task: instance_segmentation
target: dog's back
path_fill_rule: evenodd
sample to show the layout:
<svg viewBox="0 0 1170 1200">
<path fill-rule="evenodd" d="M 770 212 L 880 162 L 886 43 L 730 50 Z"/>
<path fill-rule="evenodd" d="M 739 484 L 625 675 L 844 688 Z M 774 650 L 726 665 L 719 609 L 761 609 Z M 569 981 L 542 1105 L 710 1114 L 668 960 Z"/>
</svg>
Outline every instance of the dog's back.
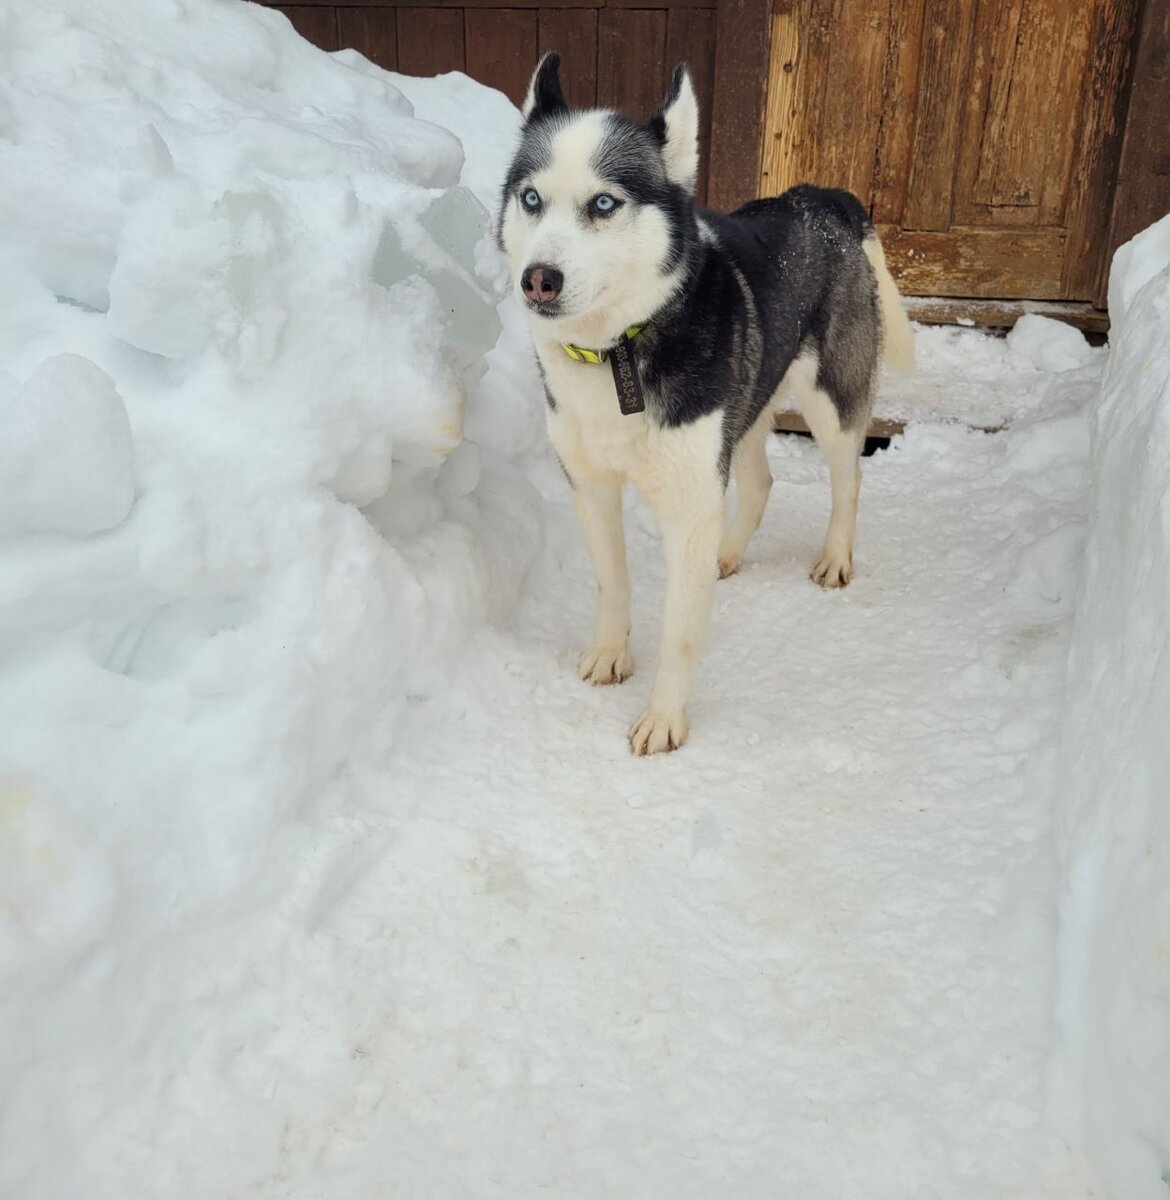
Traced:
<svg viewBox="0 0 1170 1200">
<path fill-rule="evenodd" d="M 764 336 L 778 340 L 785 356 L 795 333 L 798 345 L 794 355 L 810 350 L 818 354 L 824 370 L 854 375 L 832 390 L 848 408 L 840 413 L 843 425 L 869 415 L 864 395 L 857 395 L 873 382 L 867 378 L 881 356 L 903 371 L 913 364 L 912 334 L 895 286 L 889 274 L 877 234 L 861 201 L 850 192 L 801 184 L 776 197 L 753 200 L 727 215 L 704 211 L 700 218 L 717 236 L 721 246 L 754 291 Z"/>
</svg>

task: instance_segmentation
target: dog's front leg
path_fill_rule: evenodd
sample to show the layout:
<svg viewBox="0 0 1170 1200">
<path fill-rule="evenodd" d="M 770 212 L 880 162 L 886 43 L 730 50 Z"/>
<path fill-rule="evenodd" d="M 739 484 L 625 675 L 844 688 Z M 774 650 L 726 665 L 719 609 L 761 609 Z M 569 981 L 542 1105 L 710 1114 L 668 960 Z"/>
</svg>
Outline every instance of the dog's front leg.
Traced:
<svg viewBox="0 0 1170 1200">
<path fill-rule="evenodd" d="M 631 675 L 633 670 L 629 652 L 630 601 L 622 517 L 622 502 L 620 481 L 606 479 L 586 479 L 576 483 L 573 489 L 574 506 L 586 540 L 598 583 L 598 596 L 593 644 L 579 661 L 580 678 L 595 684 L 618 684 Z"/>
<path fill-rule="evenodd" d="M 713 470 L 709 482 L 687 475 L 659 495 L 651 497 L 661 524 L 667 569 L 666 596 L 659 667 L 648 706 L 632 726 L 629 736 L 631 749 L 640 756 L 676 749 L 685 742 L 688 732 L 686 706 L 709 620 L 717 572 L 717 556 L 724 514 L 723 491 Z"/>
</svg>

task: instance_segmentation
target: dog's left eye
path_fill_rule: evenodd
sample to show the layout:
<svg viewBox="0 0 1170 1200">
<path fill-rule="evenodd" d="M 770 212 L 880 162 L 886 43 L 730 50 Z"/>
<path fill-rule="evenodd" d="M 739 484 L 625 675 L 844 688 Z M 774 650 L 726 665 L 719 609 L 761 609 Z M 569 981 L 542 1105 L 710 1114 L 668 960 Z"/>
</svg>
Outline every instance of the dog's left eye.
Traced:
<svg viewBox="0 0 1170 1200">
<path fill-rule="evenodd" d="M 594 197 L 590 203 L 590 206 L 596 215 L 605 216 L 611 215 L 619 206 L 619 201 L 611 195 L 606 193 L 602 193 Z"/>
</svg>

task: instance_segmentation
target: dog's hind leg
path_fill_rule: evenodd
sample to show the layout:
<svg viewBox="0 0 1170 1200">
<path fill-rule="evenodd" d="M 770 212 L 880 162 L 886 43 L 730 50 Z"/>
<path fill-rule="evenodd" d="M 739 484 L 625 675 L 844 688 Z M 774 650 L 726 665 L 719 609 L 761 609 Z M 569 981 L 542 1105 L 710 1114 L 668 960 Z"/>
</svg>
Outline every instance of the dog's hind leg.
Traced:
<svg viewBox="0 0 1170 1200">
<path fill-rule="evenodd" d="M 813 581 L 827 588 L 843 587 L 851 581 L 853 570 L 853 550 L 856 528 L 860 487 L 860 453 L 864 437 L 855 431 L 838 429 L 814 433 L 828 463 L 831 489 L 831 515 L 821 555 L 811 572 Z M 805 409 L 806 420 L 812 429 L 814 421 Z M 830 403 L 829 414 L 836 419 Z"/>
<path fill-rule="evenodd" d="M 572 493 L 574 506 L 583 531 L 598 583 L 598 594 L 593 645 L 580 659 L 579 672 L 582 679 L 595 684 L 621 683 L 633 673 L 629 650 L 630 600 L 622 516 L 621 484 L 615 479 L 587 479 L 575 482 Z"/>
<path fill-rule="evenodd" d="M 751 538 L 760 524 L 773 482 L 766 451 L 767 441 L 772 424 L 771 408 L 766 408 L 735 449 L 732 464 L 737 493 L 735 516 L 723 535 L 718 554 L 719 577 L 724 578 L 736 573 Z"/>
<path fill-rule="evenodd" d="M 817 384 L 818 365 L 815 356 L 803 355 L 793 365 L 787 377 L 805 420 L 828 464 L 831 490 L 831 514 L 821 555 L 811 572 L 813 581 L 827 588 L 843 587 L 849 583 L 853 573 L 853 552 L 860 487 L 860 456 L 868 418 L 869 400 L 857 406 L 856 426 L 842 427 L 838 407 L 826 390 Z"/>
</svg>

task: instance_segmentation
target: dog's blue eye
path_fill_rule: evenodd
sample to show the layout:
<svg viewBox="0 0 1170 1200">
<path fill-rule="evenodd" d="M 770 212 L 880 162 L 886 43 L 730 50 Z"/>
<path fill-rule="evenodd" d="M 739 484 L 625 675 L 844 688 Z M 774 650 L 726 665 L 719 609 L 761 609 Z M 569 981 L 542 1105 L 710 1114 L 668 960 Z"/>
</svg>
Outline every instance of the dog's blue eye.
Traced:
<svg viewBox="0 0 1170 1200">
<path fill-rule="evenodd" d="M 615 211 L 618 206 L 618 201 L 611 195 L 603 193 L 594 197 L 591 203 L 593 210 L 600 215 L 608 215 Z"/>
<path fill-rule="evenodd" d="M 522 193 L 521 200 L 524 207 L 530 211 L 534 211 L 541 206 L 541 198 L 538 192 L 533 188 L 528 188 Z"/>
</svg>

